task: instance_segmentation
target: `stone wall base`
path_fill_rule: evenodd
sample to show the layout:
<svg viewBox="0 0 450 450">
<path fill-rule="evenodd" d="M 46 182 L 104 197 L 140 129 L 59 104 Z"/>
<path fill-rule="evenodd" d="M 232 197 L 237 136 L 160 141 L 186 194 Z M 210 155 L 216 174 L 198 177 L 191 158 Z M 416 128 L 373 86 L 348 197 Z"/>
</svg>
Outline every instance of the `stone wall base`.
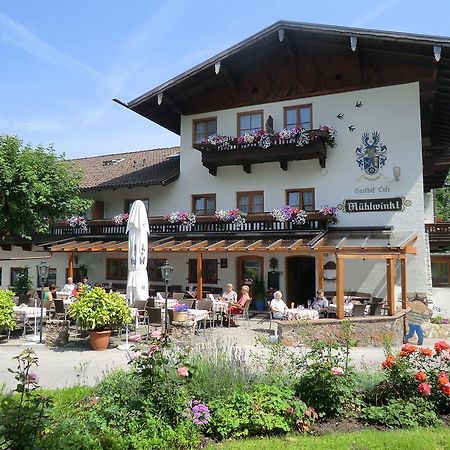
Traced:
<svg viewBox="0 0 450 450">
<path fill-rule="evenodd" d="M 46 322 L 45 345 L 51 347 L 57 347 L 66 345 L 69 341 L 70 321 L 58 320 L 49 320 Z"/>
<path fill-rule="evenodd" d="M 387 340 L 394 345 L 401 345 L 405 330 L 405 312 L 402 311 L 393 316 L 376 316 L 351 318 L 345 319 L 351 324 L 352 330 L 352 336 L 357 342 L 356 346 L 369 347 L 382 347 Z M 293 346 L 301 344 L 308 345 L 314 340 L 319 340 L 336 341 L 342 339 L 342 321 L 335 319 L 320 319 L 318 320 L 288 321 L 277 321 L 278 335 L 281 342 L 288 346 Z"/>
<path fill-rule="evenodd" d="M 175 344 L 181 347 L 184 347 L 192 345 L 195 334 L 196 324 L 192 321 L 189 320 L 180 322 L 176 321 L 172 321 L 171 324 L 170 335 Z"/>
</svg>

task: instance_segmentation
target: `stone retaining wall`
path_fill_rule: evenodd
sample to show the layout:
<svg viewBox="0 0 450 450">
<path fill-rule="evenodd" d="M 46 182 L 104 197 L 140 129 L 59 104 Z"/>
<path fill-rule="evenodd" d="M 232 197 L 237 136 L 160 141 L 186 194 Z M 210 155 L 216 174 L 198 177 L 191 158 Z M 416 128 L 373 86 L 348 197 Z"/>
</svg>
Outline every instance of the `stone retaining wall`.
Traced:
<svg viewBox="0 0 450 450">
<path fill-rule="evenodd" d="M 357 346 L 367 346 L 382 347 L 386 337 L 390 338 L 392 344 L 397 345 L 401 344 L 405 330 L 405 312 L 402 311 L 393 316 L 378 316 L 347 318 L 352 326 L 353 334 L 353 338 L 357 340 Z M 321 319 L 317 320 L 289 321 L 276 321 L 278 329 L 278 335 L 281 342 L 288 346 L 293 346 L 301 344 L 307 344 L 314 340 L 330 340 L 334 341 L 338 340 L 341 336 L 342 329 L 340 320 L 334 319 Z"/>
<path fill-rule="evenodd" d="M 66 345 L 69 341 L 70 321 L 58 320 L 48 320 L 46 324 L 45 339 L 45 344 L 50 347 L 57 347 Z"/>
</svg>

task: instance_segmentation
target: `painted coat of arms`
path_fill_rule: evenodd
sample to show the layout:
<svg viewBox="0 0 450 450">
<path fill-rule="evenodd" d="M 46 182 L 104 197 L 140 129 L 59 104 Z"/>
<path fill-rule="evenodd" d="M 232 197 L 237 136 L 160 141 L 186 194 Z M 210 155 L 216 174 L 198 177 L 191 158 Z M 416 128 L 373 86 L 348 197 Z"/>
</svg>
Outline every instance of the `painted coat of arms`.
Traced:
<svg viewBox="0 0 450 450">
<path fill-rule="evenodd" d="M 372 176 L 377 175 L 380 169 L 385 165 L 387 157 L 387 147 L 380 142 L 380 134 L 377 130 L 371 133 L 365 132 L 362 136 L 362 145 L 356 148 L 356 160 L 360 169 L 364 171 L 366 175 Z"/>
</svg>

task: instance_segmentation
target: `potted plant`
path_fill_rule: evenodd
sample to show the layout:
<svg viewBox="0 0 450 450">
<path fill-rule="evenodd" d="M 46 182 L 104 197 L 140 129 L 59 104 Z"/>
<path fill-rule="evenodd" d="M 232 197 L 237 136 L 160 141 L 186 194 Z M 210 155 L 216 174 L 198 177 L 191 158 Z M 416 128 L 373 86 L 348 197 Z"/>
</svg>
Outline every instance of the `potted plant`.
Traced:
<svg viewBox="0 0 450 450">
<path fill-rule="evenodd" d="M 108 346 L 112 329 L 119 326 L 132 322 L 131 311 L 127 304 L 126 300 L 116 292 L 106 293 L 104 289 L 97 287 L 90 289 L 83 289 L 79 294 L 76 302 L 70 305 L 68 315 L 72 318 L 76 320 L 81 328 L 89 330 L 90 338 L 90 345 L 93 350 L 106 350 Z"/>
<path fill-rule="evenodd" d="M 262 277 L 256 276 L 254 280 L 253 289 L 254 300 L 255 308 L 258 311 L 263 311 L 265 308 L 265 293 L 264 282 Z"/>
<path fill-rule="evenodd" d="M 0 330 L 5 330 L 9 331 L 14 329 L 16 323 L 15 321 L 14 304 L 13 297 L 14 293 L 10 290 L 0 290 Z"/>
<path fill-rule="evenodd" d="M 29 266 L 20 267 L 20 271 L 16 278 L 13 288 L 16 293 L 19 297 L 19 303 L 25 303 L 28 299 L 25 294 L 32 288 L 32 281 L 29 275 Z"/>
<path fill-rule="evenodd" d="M 188 306 L 189 305 L 183 304 L 178 304 L 178 303 L 174 305 L 173 310 L 173 320 L 177 322 L 184 322 L 188 320 L 187 314 Z"/>
</svg>

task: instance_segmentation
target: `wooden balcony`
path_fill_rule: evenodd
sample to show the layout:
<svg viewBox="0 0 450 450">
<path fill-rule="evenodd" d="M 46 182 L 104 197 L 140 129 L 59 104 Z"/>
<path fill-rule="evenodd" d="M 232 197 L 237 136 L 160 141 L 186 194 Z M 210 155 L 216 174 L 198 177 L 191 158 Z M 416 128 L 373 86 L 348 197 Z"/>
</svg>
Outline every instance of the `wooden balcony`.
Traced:
<svg viewBox="0 0 450 450">
<path fill-rule="evenodd" d="M 438 223 L 425 224 L 425 231 L 429 233 L 430 249 L 435 250 L 444 247 L 450 246 L 450 222 L 436 222 Z"/>
<path fill-rule="evenodd" d="M 258 143 L 246 144 L 238 144 L 236 139 L 227 145 L 226 148 L 210 144 L 194 144 L 193 147 L 202 152 L 202 162 L 212 175 L 216 176 L 218 167 L 222 166 L 241 165 L 244 172 L 251 173 L 251 168 L 253 164 L 272 162 L 278 162 L 282 170 L 288 170 L 288 161 L 318 159 L 321 168 L 326 168 L 327 144 L 329 141 L 329 135 L 327 131 L 323 130 L 312 130 L 308 132 L 311 139 L 309 143 L 301 147 L 297 146 L 295 139 L 286 139 L 272 138 L 270 147 L 262 148 Z"/>
<path fill-rule="evenodd" d="M 295 225 L 290 222 L 277 222 L 270 213 L 247 215 L 245 224 L 238 226 L 232 223 L 220 222 L 212 216 L 198 216 L 196 222 L 190 229 L 181 225 L 168 223 L 163 217 L 149 217 L 150 237 L 180 236 L 178 235 L 199 237 L 206 236 L 213 237 L 234 235 L 239 236 L 254 236 L 263 235 L 268 237 L 273 236 L 304 234 L 325 230 L 330 222 L 330 218 L 317 212 L 309 212 L 304 225 Z M 70 237 L 85 236 L 122 237 L 126 236 L 126 222 L 122 225 L 116 225 L 110 220 L 89 220 L 86 228 L 72 227 L 65 223 L 58 223 L 52 226 L 50 232 L 52 236 Z"/>
</svg>

